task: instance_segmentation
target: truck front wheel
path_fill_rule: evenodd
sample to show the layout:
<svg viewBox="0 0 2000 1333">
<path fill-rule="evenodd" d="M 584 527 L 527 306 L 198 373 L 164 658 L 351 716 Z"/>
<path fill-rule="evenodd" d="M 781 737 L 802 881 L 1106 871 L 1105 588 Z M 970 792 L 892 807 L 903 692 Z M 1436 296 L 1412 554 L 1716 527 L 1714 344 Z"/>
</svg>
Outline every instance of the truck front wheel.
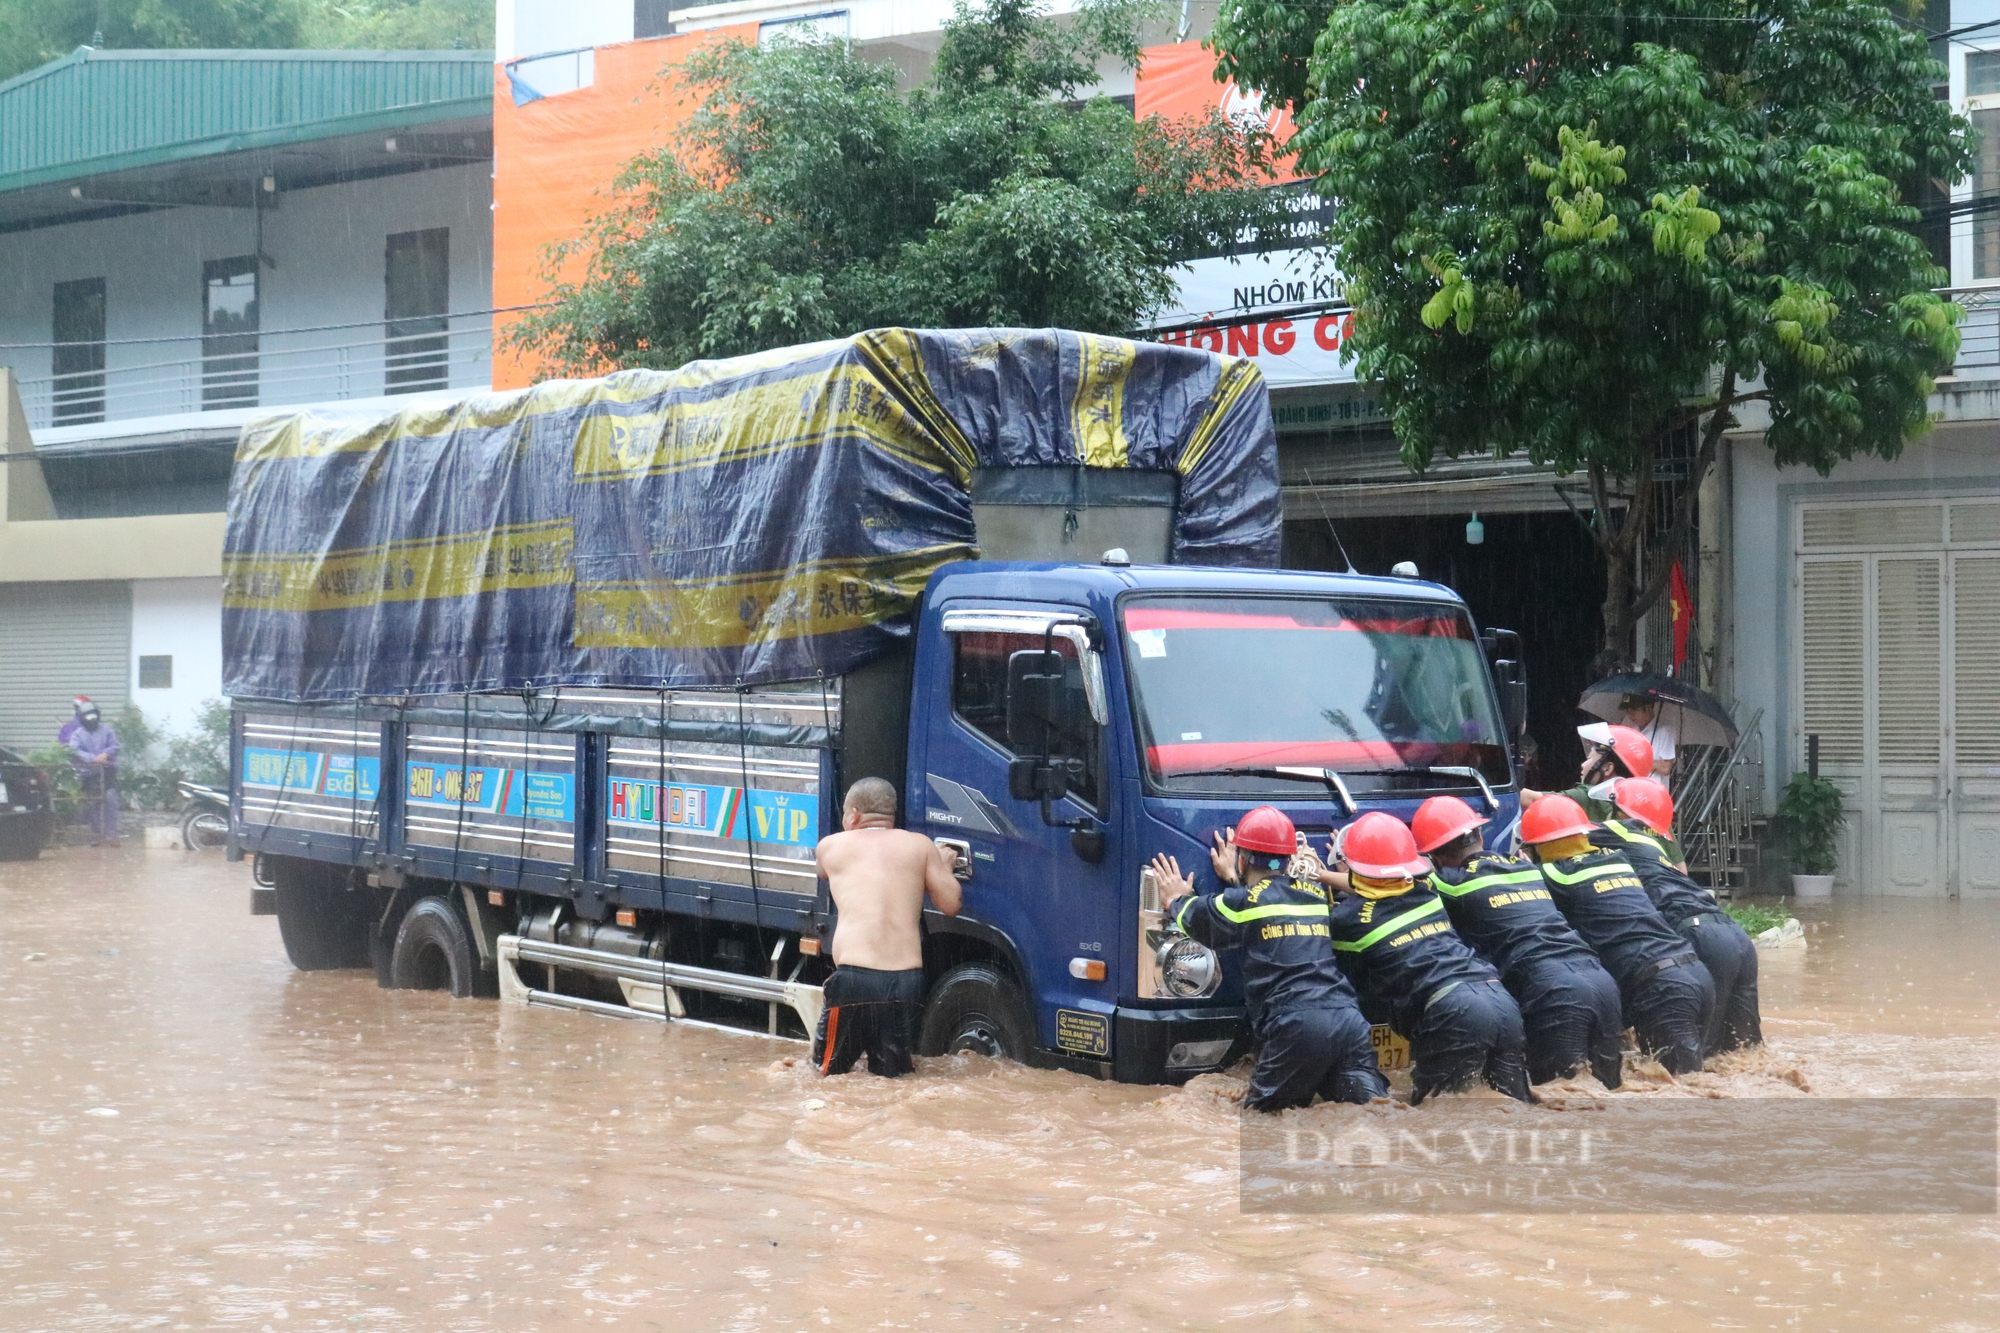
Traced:
<svg viewBox="0 0 2000 1333">
<path fill-rule="evenodd" d="M 274 885 L 274 905 L 282 941 L 292 965 L 302 972 L 368 966 L 369 896 L 350 890 L 344 882 L 346 868 L 297 859 L 272 857 L 268 863 Z"/>
<path fill-rule="evenodd" d="M 481 973 L 472 938 L 466 923 L 446 898 L 431 896 L 419 900 L 405 915 L 397 931 L 389 966 L 391 989 L 447 990 L 456 998 L 468 998 L 480 992 Z"/>
<path fill-rule="evenodd" d="M 1019 986 L 1006 974 L 988 963 L 967 963 L 950 969 L 937 983 L 926 1006 L 920 1041 L 920 1053 L 933 1056 L 966 1052 L 1024 1062 L 1034 1039 L 1028 1006 Z"/>
</svg>

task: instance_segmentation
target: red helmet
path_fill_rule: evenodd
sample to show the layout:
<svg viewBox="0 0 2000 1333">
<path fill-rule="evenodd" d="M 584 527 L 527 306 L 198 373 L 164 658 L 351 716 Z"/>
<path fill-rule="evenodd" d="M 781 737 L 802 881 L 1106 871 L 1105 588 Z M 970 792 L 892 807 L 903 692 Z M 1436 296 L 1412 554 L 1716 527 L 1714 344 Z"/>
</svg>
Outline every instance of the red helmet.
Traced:
<svg viewBox="0 0 2000 1333">
<path fill-rule="evenodd" d="M 1674 813 L 1673 797 L 1667 787 L 1652 778 L 1627 778 L 1615 782 L 1613 800 L 1617 809 L 1641 821 L 1659 833 L 1670 836 Z"/>
<path fill-rule="evenodd" d="M 1461 799 L 1449 796 L 1428 798 L 1417 810 L 1411 824 L 1417 850 L 1422 853 L 1429 853 L 1455 840 L 1464 834 L 1488 822 Z"/>
<path fill-rule="evenodd" d="M 1521 818 L 1519 832 L 1521 842 L 1531 845 L 1549 842 L 1586 832 L 1595 827 L 1579 804 L 1571 798 L 1560 795 L 1546 795 L 1530 806 Z"/>
<path fill-rule="evenodd" d="M 1651 775 L 1655 759 L 1651 744 L 1641 733 L 1629 727 L 1613 724 L 1596 723 L 1578 727 L 1578 735 L 1588 743 L 1610 750 L 1629 777 L 1647 777 Z"/>
<path fill-rule="evenodd" d="M 1273 807 L 1267 805 L 1258 807 L 1245 815 L 1235 829 L 1234 840 L 1236 846 L 1245 850 L 1273 855 L 1290 856 L 1297 850 L 1296 833 L 1293 823 L 1285 814 Z"/>
<path fill-rule="evenodd" d="M 1387 812 L 1375 811 L 1363 815 L 1342 832 L 1339 851 L 1352 872 L 1371 878 L 1394 879 L 1429 872 L 1430 863 L 1421 856 L 1410 828 Z"/>
</svg>

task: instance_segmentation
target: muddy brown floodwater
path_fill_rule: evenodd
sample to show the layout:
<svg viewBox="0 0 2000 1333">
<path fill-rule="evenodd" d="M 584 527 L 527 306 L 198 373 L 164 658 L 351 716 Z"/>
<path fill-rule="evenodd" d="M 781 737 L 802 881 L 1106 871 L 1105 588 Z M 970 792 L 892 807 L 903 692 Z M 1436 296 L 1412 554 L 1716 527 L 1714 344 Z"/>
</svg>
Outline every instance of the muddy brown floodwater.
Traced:
<svg viewBox="0 0 2000 1333">
<path fill-rule="evenodd" d="M 913 1080 L 818 1079 L 790 1045 L 749 1036 L 377 990 L 369 973 L 296 974 L 284 960 L 273 920 L 247 916 L 247 871 L 211 855 L 78 848 L 0 870 L 0 1028 L 0 1329 L 370 1330 L 1029 1328 L 1092 1322 L 1101 1328 L 1316 1330 L 1393 1322 L 1397 1329 L 2000 1329 L 2000 1222 L 1989 1216 L 1246 1216 L 1238 1206 L 1238 1079 L 1212 1075 L 1181 1091 L 1113 1085 L 965 1057 L 925 1062 Z M 1815 913 L 1809 950 L 1764 958 L 1767 1049 L 1675 1087 L 1641 1077 L 1625 1096 L 1992 1095 L 2000 1091 L 2000 903 L 1840 901 Z M 1290 1113 L 1308 1127 L 1343 1108 Z"/>
</svg>

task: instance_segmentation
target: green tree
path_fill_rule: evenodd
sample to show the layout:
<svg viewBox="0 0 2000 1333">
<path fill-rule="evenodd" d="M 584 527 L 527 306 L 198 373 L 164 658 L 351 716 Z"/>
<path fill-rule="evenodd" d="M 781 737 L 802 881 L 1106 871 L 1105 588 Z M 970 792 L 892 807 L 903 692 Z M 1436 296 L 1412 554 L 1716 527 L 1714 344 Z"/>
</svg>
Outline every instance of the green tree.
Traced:
<svg viewBox="0 0 2000 1333">
<path fill-rule="evenodd" d="M 453 49 L 486 50 L 493 46 L 495 30 L 495 0 L 304 0 L 301 45 L 318 48 L 402 50 Z"/>
<path fill-rule="evenodd" d="M 552 249 L 553 305 L 517 327 L 517 342 L 571 372 L 632 365 L 668 366 L 895 324 L 1061 326 L 1124 333 L 1172 294 L 1171 265 L 1243 227 L 1277 220 L 1280 203 L 1257 184 L 1271 154 L 1265 133 L 1216 117 L 1200 124 L 1139 120 L 1109 98 L 1070 99 L 1096 81 L 1099 58 L 1136 58 L 1139 4 L 1096 4 L 1065 25 L 1045 18 L 1029 0 L 993 0 L 981 10 L 962 6 L 948 25 L 930 82 L 907 95 L 896 91 L 892 67 L 871 63 L 845 43 L 714 46 L 668 73 L 700 92 L 703 101 L 674 146 L 633 161 L 620 176 L 606 210 L 577 238 Z M 580 280 L 556 281 L 556 265 L 582 259 Z"/>
<path fill-rule="evenodd" d="M 1949 184 L 1968 169 L 1967 127 L 1931 90 L 1943 77 L 1922 36 L 1871 0 L 1628 0 L 1560 9 L 1546 0 L 1351 0 L 1336 5 L 1227 0 L 1214 40 L 1224 71 L 1294 105 L 1302 128 L 1295 142 L 1336 208 L 1331 239 L 1356 308 L 1357 374 L 1382 386 L 1407 463 L 1420 473 L 1436 456 L 1488 451 L 1587 475 L 1594 499 L 1592 526 L 1607 573 L 1604 646 L 1630 654 L 1635 620 L 1660 599 L 1721 436 L 1758 403 L 1776 461 L 1826 470 L 1858 453 L 1893 458 L 1927 423 L 1926 397 L 1957 351 L 1956 309 L 1929 290 L 1948 281 L 1917 236 L 1908 189 L 1926 178 Z M 1662 506 L 1663 457 L 1689 456 L 1678 500 Z"/>
<path fill-rule="evenodd" d="M 89 44 L 115 49 L 258 48 L 440 49 L 458 46 L 483 50 L 493 43 L 494 0 L 0 0 L 0 80 L 28 70 Z"/>
<path fill-rule="evenodd" d="M 10 77 L 89 44 L 120 49 L 157 48 L 292 47 L 300 42 L 302 4 L 297 0 L 0 0 L 0 77 Z"/>
</svg>

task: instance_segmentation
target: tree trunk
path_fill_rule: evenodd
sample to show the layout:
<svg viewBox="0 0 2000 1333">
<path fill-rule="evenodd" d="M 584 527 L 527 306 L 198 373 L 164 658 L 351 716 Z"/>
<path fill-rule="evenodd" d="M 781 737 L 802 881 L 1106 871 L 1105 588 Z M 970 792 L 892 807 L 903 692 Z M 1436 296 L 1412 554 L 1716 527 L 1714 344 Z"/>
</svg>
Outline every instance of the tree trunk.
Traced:
<svg viewBox="0 0 2000 1333">
<path fill-rule="evenodd" d="M 1631 556 L 1624 543 L 1615 538 L 1600 547 L 1603 556 L 1605 580 L 1605 598 L 1601 608 L 1603 631 L 1602 648 L 1626 661 L 1635 661 L 1634 572 Z M 1628 525 L 1634 520 L 1629 508 L 1624 522 Z"/>
</svg>

